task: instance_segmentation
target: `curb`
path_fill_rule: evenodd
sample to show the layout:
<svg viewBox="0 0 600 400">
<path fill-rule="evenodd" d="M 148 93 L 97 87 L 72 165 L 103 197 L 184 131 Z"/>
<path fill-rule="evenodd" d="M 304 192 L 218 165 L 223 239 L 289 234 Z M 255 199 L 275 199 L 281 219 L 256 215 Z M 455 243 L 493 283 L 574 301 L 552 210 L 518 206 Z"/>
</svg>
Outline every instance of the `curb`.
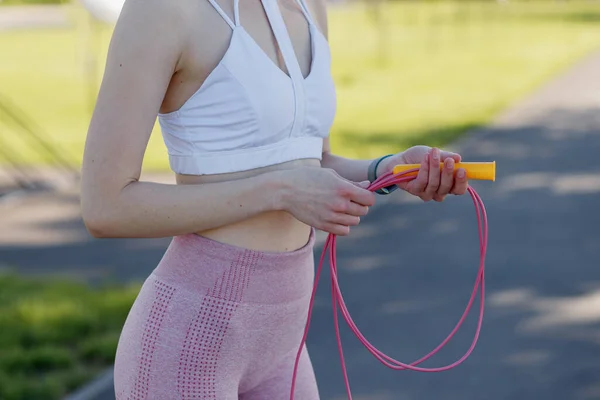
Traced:
<svg viewBox="0 0 600 400">
<path fill-rule="evenodd" d="M 67 396 L 63 400 L 109 400 L 105 398 L 101 399 L 100 395 L 106 395 L 109 390 L 112 394 L 112 388 L 114 380 L 113 367 L 110 367 L 89 383 L 77 391 Z"/>
</svg>

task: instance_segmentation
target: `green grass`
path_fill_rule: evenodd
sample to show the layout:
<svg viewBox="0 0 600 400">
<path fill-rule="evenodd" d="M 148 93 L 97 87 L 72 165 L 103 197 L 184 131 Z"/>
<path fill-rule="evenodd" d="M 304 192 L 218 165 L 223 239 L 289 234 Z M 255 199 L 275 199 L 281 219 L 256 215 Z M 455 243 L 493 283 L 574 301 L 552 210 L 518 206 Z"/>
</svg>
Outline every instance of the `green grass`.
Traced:
<svg viewBox="0 0 600 400">
<path fill-rule="evenodd" d="M 128 312 L 139 290 L 139 286 L 121 287 L 105 287 L 93 289 L 82 283 L 44 278 L 26 278 L 0 271 L 0 361 L 0 400 L 53 400 L 62 398 L 112 364 L 119 335 Z"/>
<path fill-rule="evenodd" d="M 374 21 L 361 5 L 330 9 L 330 39 L 333 57 L 333 72 L 338 90 L 338 111 L 332 132 L 333 149 L 340 154 L 353 157 L 369 157 L 398 150 L 413 144 L 445 145 L 469 128 L 484 124 L 500 111 L 600 46 L 600 9 L 595 2 L 568 1 L 513 2 L 503 5 L 493 2 L 423 2 L 396 2 L 384 7 L 380 21 Z M 26 112 L 63 151 L 80 161 L 93 99 L 101 73 L 111 28 L 101 28 L 97 40 L 98 67 L 96 86 L 89 86 L 84 67 L 86 35 L 89 21 L 76 9 L 72 9 L 74 26 L 68 29 L 59 29 L 4 33 L 0 33 L 0 45 L 3 55 L 0 65 L 0 93 Z M 168 165 L 159 130 L 154 129 L 144 165 L 144 169 L 164 169 Z M 40 162 L 44 159 L 19 142 L 16 134 L 11 136 L 11 148 L 21 150 L 25 162 Z"/>
<path fill-rule="evenodd" d="M 331 43 L 334 50 L 334 68 L 339 94 L 339 110 L 332 140 L 336 149 L 354 156 L 374 156 L 417 144 L 445 145 L 470 128 L 484 124 L 513 102 L 521 98 L 562 70 L 600 46 L 600 8 L 595 4 L 557 2 L 515 3 L 502 6 L 494 2 L 483 3 L 471 2 L 456 4 L 445 2 L 423 4 L 410 2 L 387 9 L 378 25 L 386 27 L 384 52 L 378 51 L 377 44 L 382 42 L 373 23 L 368 24 L 358 11 L 337 15 L 332 24 Z M 355 29 L 364 25 L 367 29 Z"/>
</svg>

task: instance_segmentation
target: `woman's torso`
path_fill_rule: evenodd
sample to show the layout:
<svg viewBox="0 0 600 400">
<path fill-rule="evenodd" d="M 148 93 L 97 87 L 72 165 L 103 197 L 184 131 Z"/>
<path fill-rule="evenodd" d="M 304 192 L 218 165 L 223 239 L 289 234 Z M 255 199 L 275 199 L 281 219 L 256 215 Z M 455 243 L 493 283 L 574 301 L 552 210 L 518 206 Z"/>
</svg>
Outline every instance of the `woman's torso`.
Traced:
<svg viewBox="0 0 600 400">
<path fill-rule="evenodd" d="M 182 68 L 175 73 L 168 88 L 160 111 L 163 115 L 175 112 L 185 106 L 189 99 L 194 96 L 223 58 L 230 45 L 232 34 L 232 29 L 207 0 L 184 0 L 181 4 L 185 4 L 188 19 L 184 31 L 188 44 L 182 58 Z M 218 228 L 195 233 L 221 242 L 255 250 L 281 252 L 297 249 L 306 244 L 311 228 L 294 218 L 291 214 L 281 211 L 272 211 L 255 216 L 246 220 Z M 239 21 L 245 31 L 282 73 L 289 74 L 267 17 L 260 1 L 247 1 L 241 0 L 239 4 Z M 309 31 L 309 23 L 296 0 L 279 0 L 279 7 L 293 46 L 298 65 L 304 78 L 312 74 L 311 67 L 321 67 L 313 64 L 311 41 L 314 44 Z M 239 180 L 276 170 L 320 165 L 320 161 L 316 158 L 309 159 L 303 158 L 241 171 L 213 174 L 176 174 L 177 184 L 199 184 Z M 314 25 L 320 32 L 324 32 L 324 14 L 316 2 L 322 0 L 305 0 Z M 234 19 L 234 0 L 217 0 L 215 1 L 230 18 Z"/>
</svg>

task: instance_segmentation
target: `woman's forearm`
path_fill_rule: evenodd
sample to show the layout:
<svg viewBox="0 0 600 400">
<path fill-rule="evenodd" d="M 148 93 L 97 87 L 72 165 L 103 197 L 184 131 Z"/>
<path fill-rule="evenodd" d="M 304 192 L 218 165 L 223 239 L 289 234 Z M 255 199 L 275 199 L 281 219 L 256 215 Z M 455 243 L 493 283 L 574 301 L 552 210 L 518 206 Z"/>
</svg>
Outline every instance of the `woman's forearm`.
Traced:
<svg viewBox="0 0 600 400">
<path fill-rule="evenodd" d="M 323 152 L 321 164 L 323 168 L 329 168 L 334 170 L 341 176 L 353 182 L 360 182 L 368 180 L 368 169 L 370 165 L 375 159 L 349 159 L 335 155 L 330 152 Z M 378 167 L 378 176 L 382 168 Z"/>
<path fill-rule="evenodd" d="M 246 219 L 260 213 L 281 208 L 281 195 L 284 190 L 285 182 L 281 172 L 275 172 L 237 181 L 191 185 L 174 185 L 135 181 L 113 195 L 106 193 L 98 193 L 93 189 L 85 190 L 82 197 L 82 210 L 84 222 L 92 235 L 96 237 L 127 237 L 144 238 L 167 237 L 216 228 Z"/>
<path fill-rule="evenodd" d="M 327 168 L 335 170 L 339 175 L 348 180 L 355 182 L 360 182 L 368 180 L 368 168 L 372 160 L 350 159 L 335 155 L 330 152 L 323 152 L 321 164 L 323 168 Z"/>
</svg>

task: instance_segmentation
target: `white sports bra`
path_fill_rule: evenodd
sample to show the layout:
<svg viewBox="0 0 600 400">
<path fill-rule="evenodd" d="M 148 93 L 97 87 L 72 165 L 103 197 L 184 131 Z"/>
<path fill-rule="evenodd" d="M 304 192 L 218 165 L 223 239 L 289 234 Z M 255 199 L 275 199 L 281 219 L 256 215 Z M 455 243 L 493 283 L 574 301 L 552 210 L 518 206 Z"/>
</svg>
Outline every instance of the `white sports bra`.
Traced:
<svg viewBox="0 0 600 400">
<path fill-rule="evenodd" d="M 329 134 L 336 110 L 336 94 L 330 68 L 331 60 L 328 42 L 315 25 L 303 0 L 297 0 L 308 22 L 310 34 L 312 55 L 310 71 L 307 77 L 303 76 L 278 5 L 277 0 L 260 0 L 263 6 L 286 65 L 289 75 L 277 66 L 239 23 L 239 0 L 234 0 L 234 21 L 212 0 L 208 0 L 233 30 L 229 46 L 220 62 L 203 83 L 199 90 L 177 111 L 158 115 L 164 141 L 168 150 L 170 166 L 175 173 L 195 175 L 237 172 L 276 164 L 297 159 L 310 158 L 321 159 L 323 141 Z"/>
</svg>

